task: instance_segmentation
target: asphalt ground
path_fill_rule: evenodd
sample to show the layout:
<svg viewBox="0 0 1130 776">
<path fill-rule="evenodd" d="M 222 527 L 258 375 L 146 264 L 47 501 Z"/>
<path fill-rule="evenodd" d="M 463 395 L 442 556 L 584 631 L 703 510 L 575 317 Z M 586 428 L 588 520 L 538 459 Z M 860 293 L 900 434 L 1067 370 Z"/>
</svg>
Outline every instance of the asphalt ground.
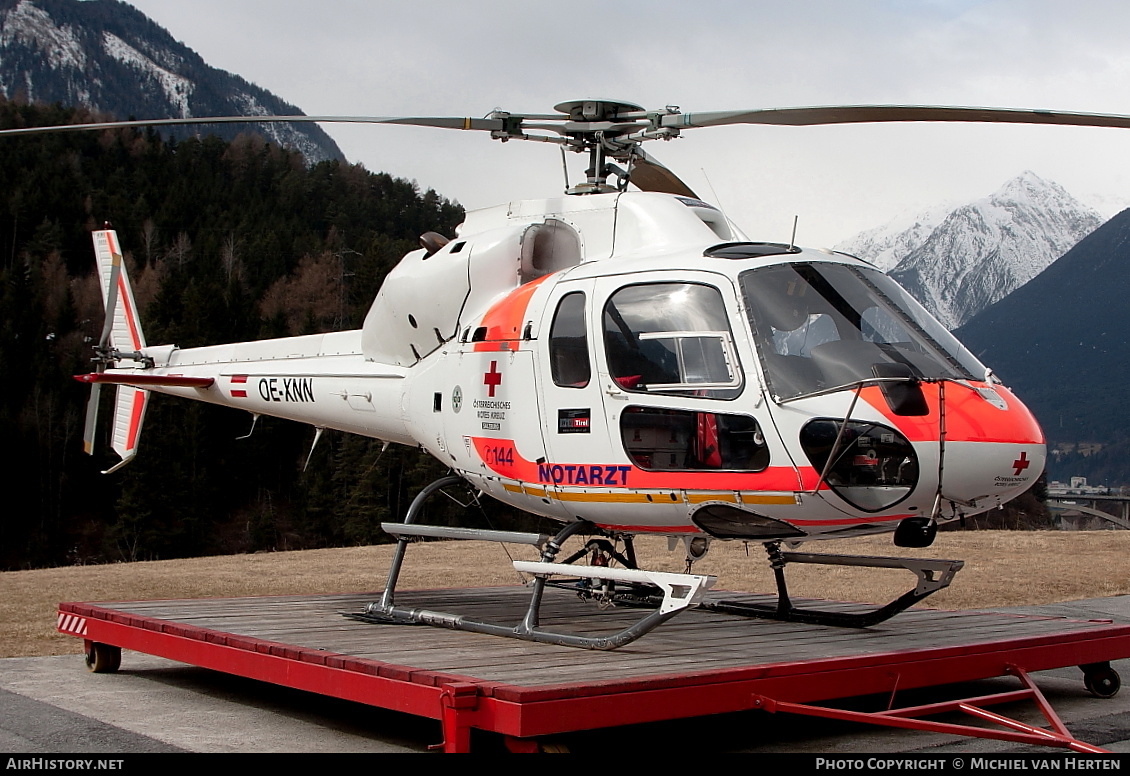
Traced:
<svg viewBox="0 0 1130 776">
<path fill-rule="evenodd" d="M 401 753 L 434 751 L 442 736 L 437 722 L 222 674 L 126 650 L 119 673 L 88 674 L 79 655 L 2 659 L 0 670 L 0 765 L 11 755 L 158 753 Z M 571 752 L 654 751 L 657 741 L 716 752 L 799 753 L 852 757 L 866 753 L 958 757 L 968 754 L 1008 755 L 1026 753 L 1059 754 L 1052 750 L 1015 744 L 755 711 L 562 735 L 545 743 Z M 1074 736 L 1117 753 L 1130 753 L 1130 690 L 1105 700 L 1092 697 L 1084 690 L 1081 671 L 1073 667 L 1033 674 L 1039 686 Z M 1052 605 L 998 610 L 1130 623 L 1130 595 Z M 959 688 L 965 697 L 1018 688 L 1016 680 L 1003 677 Z M 1034 703 L 992 707 L 1024 722 L 1045 725 Z M 472 751 L 501 751 L 502 743 L 497 735 L 474 733 Z M 902 703 L 924 703 L 944 697 L 938 688 L 904 695 Z M 1112 665 L 1130 680 L 1130 659 Z M 950 721 L 967 721 L 959 715 Z"/>
</svg>

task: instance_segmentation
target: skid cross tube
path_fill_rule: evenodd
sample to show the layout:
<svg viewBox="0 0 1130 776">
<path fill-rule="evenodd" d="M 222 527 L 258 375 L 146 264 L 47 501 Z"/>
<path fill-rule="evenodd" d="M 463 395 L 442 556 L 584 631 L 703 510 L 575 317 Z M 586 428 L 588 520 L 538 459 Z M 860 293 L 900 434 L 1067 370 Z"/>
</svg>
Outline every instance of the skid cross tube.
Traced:
<svg viewBox="0 0 1130 776">
<path fill-rule="evenodd" d="M 765 544 L 777 585 L 778 599 L 776 605 L 758 604 L 735 601 L 718 601 L 703 604 L 703 608 L 722 613 L 758 618 L 843 627 L 868 627 L 885 621 L 933 593 L 948 586 L 957 572 L 963 567 L 963 561 L 951 560 L 782 552 L 778 541 Z M 790 600 L 784 575 L 784 568 L 787 563 L 852 566 L 871 568 L 903 568 L 913 572 L 918 579 L 915 587 L 884 606 L 863 612 L 838 612 L 795 607 Z"/>
</svg>

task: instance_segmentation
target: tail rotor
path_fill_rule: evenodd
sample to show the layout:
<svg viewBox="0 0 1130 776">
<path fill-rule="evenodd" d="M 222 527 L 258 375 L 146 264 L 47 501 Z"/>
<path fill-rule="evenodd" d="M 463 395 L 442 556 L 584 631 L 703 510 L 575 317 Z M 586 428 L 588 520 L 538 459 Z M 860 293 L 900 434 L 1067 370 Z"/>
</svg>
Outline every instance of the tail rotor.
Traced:
<svg viewBox="0 0 1130 776">
<path fill-rule="evenodd" d="M 143 353 L 146 346 L 128 276 L 122 265 L 122 257 L 116 233 L 108 225 L 102 230 L 95 231 L 92 235 L 105 307 L 105 323 L 92 360 L 94 375 L 83 375 L 77 378 L 92 385 L 87 405 L 83 440 L 85 453 L 93 455 L 102 380 L 98 378 L 108 369 L 117 369 L 121 362 L 132 362 L 135 368 L 147 369 L 153 367 L 153 359 Z M 134 457 L 148 398 L 149 391 L 127 385 L 117 385 L 112 438 L 112 447 L 122 460 L 103 473 L 110 473 L 125 465 Z"/>
<path fill-rule="evenodd" d="M 108 365 L 117 363 L 109 357 L 111 340 L 117 303 L 119 279 L 121 275 L 121 255 L 111 248 L 110 259 L 110 274 L 108 280 L 104 285 L 105 320 L 99 341 L 95 348 L 96 355 L 92 360 L 96 374 L 102 374 Z M 83 441 L 85 454 L 94 455 L 94 442 L 96 433 L 98 409 L 102 384 L 95 380 L 91 385 L 90 395 L 87 403 Z M 97 253 L 100 232 L 94 232 L 94 240 Z M 116 239 L 107 244 L 116 247 Z"/>
</svg>

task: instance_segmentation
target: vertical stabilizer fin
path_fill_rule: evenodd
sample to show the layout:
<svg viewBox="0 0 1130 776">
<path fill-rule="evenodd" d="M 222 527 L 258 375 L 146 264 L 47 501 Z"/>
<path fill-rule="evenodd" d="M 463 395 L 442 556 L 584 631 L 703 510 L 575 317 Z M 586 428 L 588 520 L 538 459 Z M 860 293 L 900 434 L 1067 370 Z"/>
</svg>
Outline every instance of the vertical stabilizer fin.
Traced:
<svg viewBox="0 0 1130 776">
<path fill-rule="evenodd" d="M 119 384 L 116 388 L 116 394 L 112 428 L 112 448 L 122 460 L 102 473 L 109 474 L 121 468 L 135 457 L 149 397 L 149 391 Z"/>
<path fill-rule="evenodd" d="M 118 288 L 121 271 L 121 255 L 109 246 L 116 246 L 117 241 L 108 236 L 99 238 L 100 232 L 95 232 L 93 237 L 105 315 L 104 324 L 97 347 L 96 372 L 102 372 L 106 366 L 106 353 L 111 346 L 111 338 L 115 316 L 117 293 L 112 292 Z M 97 421 L 101 384 L 93 383 L 91 389 L 86 410 L 83 436 L 84 452 L 89 455 L 93 455 L 97 428 Z"/>
<path fill-rule="evenodd" d="M 116 233 L 113 229 L 106 228 L 92 233 L 98 276 L 105 307 L 105 321 L 93 361 L 96 375 L 101 375 L 108 368 L 144 369 L 152 366 L 154 360 L 143 354 L 146 344 L 130 282 Z M 104 473 L 115 471 L 134 458 L 148 398 L 148 391 L 128 386 L 117 386 L 116 391 L 112 438 L 112 447 L 122 460 Z M 84 422 L 84 452 L 93 455 L 96 431 L 101 382 L 93 379 Z"/>
<path fill-rule="evenodd" d="M 129 278 L 124 266 L 119 242 L 115 230 L 105 229 L 92 232 L 100 283 L 108 319 L 112 320 L 109 343 L 102 343 L 111 347 L 127 357 L 143 350 L 146 344 Z M 137 365 L 142 366 L 140 360 Z"/>
</svg>

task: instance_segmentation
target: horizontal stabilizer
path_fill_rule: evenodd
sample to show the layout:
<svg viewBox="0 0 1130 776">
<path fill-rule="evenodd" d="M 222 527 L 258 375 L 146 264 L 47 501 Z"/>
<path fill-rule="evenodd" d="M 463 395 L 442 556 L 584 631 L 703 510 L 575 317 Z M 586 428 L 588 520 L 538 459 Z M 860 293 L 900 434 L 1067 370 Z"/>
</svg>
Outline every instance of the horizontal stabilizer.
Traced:
<svg viewBox="0 0 1130 776">
<path fill-rule="evenodd" d="M 215 379 L 210 377 L 193 377 L 181 375 L 156 375 L 100 372 L 80 375 L 75 375 L 74 379 L 87 384 L 94 384 L 105 383 L 143 387 L 154 386 L 206 388 L 214 384 Z"/>
</svg>

